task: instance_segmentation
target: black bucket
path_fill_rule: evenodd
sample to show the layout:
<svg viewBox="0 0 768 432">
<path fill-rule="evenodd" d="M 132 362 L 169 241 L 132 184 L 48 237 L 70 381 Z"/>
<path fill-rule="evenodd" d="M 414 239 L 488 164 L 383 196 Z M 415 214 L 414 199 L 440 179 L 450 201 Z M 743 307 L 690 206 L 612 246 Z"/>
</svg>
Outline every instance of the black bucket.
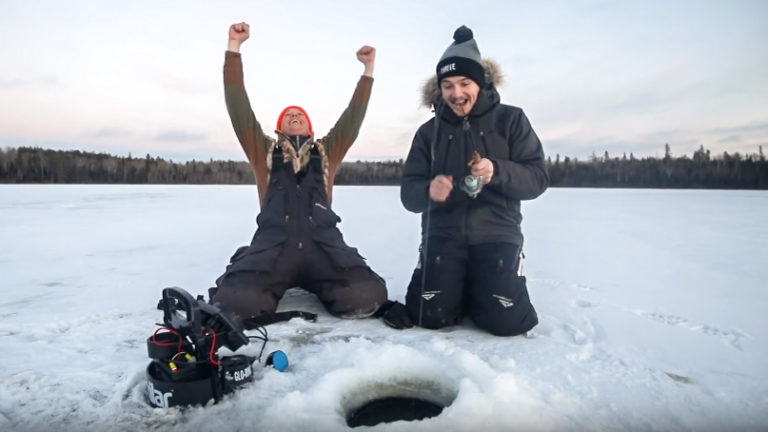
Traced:
<svg viewBox="0 0 768 432">
<path fill-rule="evenodd" d="M 162 362 L 153 359 L 148 366 L 146 372 L 148 381 L 147 386 L 147 397 L 151 406 L 165 408 L 176 406 L 203 405 L 214 398 L 213 381 L 210 374 L 210 367 L 202 366 L 193 370 L 185 371 L 185 376 L 183 380 L 169 379 L 168 372 Z"/>
<path fill-rule="evenodd" d="M 252 364 L 256 359 L 245 355 L 233 355 L 221 359 L 221 371 L 223 378 L 222 382 L 224 394 L 232 392 L 238 387 L 253 381 L 253 373 Z"/>
</svg>

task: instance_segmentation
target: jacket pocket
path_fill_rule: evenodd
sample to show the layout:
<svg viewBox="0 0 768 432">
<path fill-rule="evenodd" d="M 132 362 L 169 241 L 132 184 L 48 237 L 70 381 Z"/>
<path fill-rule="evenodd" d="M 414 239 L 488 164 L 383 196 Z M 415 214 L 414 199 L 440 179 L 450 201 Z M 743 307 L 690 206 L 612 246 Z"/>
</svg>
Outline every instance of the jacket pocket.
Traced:
<svg viewBox="0 0 768 432">
<path fill-rule="evenodd" d="M 486 149 L 487 153 L 484 157 L 506 160 L 510 160 L 511 154 L 509 144 L 505 138 L 493 130 L 490 130 L 483 133 L 482 140 Z"/>
<path fill-rule="evenodd" d="M 270 228 L 285 226 L 286 205 L 286 192 L 284 188 L 280 188 L 275 185 L 271 185 L 270 190 L 265 200 L 265 202 L 256 219 L 259 229 L 264 228 Z"/>
<path fill-rule="evenodd" d="M 316 227 L 321 229 L 336 228 L 337 223 L 341 222 L 341 218 L 332 210 L 326 200 L 318 198 L 318 194 L 315 194 L 312 201 L 312 206 L 310 210 L 312 221 L 316 226 Z"/>
<path fill-rule="evenodd" d="M 358 253 L 357 249 L 349 246 L 344 241 L 341 232 L 336 228 L 318 229 L 313 231 L 312 236 L 318 245 L 320 249 L 327 253 L 331 260 L 337 268 L 344 270 L 355 267 L 365 267 L 367 266 L 363 257 Z"/>
<path fill-rule="evenodd" d="M 287 237 L 285 233 L 277 230 L 264 231 L 260 230 L 255 234 L 250 246 L 240 248 L 231 259 L 231 263 L 228 267 L 226 272 L 245 271 L 270 272 L 273 268 L 276 260 L 282 249 Z"/>
</svg>

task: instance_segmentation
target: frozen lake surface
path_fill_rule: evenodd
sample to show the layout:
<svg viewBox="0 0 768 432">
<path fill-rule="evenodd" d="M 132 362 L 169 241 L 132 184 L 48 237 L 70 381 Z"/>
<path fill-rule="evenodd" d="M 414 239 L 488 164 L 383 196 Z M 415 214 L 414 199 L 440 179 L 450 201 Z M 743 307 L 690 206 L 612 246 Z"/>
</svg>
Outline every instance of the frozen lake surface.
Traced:
<svg viewBox="0 0 768 432">
<path fill-rule="evenodd" d="M 442 331 L 390 329 L 377 320 L 342 321 L 329 316 L 312 296 L 293 290 L 280 307 L 320 313 L 316 324 L 296 319 L 270 326 L 268 350 L 285 350 L 292 364 L 285 373 L 255 365 L 256 381 L 215 405 L 180 410 L 151 408 L 145 401 L 146 340 L 163 316 L 155 309 L 162 287 L 179 286 L 194 294 L 204 294 L 222 272 L 234 249 L 251 241 L 258 209 L 256 188 L 251 186 L 144 186 L 0 185 L 0 271 L 3 281 L 0 314 L 0 431 L 132 431 L 137 430 L 344 431 L 346 410 L 360 400 L 374 396 L 390 383 L 411 383 L 451 395 L 452 403 L 438 416 L 424 421 L 383 424 L 365 430 L 409 431 L 606 430 L 768 430 L 768 291 L 768 223 L 768 192 L 757 191 L 551 189 L 538 199 L 524 204 L 525 274 L 541 322 L 528 337 L 497 338 L 478 331 L 469 323 Z M 335 187 L 334 204 L 345 237 L 387 281 L 391 298 L 401 300 L 417 258 L 420 217 L 401 208 L 397 187 Z M 255 355 L 260 347 L 251 343 L 238 351 Z"/>
</svg>

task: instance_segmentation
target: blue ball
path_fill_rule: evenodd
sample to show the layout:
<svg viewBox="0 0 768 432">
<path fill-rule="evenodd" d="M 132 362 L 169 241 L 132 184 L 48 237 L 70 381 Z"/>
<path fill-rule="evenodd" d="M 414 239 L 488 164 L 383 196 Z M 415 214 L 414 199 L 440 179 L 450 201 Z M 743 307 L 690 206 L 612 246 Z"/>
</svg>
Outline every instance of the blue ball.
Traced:
<svg viewBox="0 0 768 432">
<path fill-rule="evenodd" d="M 270 354 L 271 363 L 274 368 L 281 372 L 285 371 L 289 367 L 289 362 L 286 354 L 282 351 L 278 350 Z"/>
</svg>

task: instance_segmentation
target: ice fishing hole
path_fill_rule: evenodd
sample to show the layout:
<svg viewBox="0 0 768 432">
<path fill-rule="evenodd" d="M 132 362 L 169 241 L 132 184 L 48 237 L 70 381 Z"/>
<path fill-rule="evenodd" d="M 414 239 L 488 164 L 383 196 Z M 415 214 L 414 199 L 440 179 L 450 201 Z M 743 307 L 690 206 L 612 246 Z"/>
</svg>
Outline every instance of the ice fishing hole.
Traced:
<svg viewBox="0 0 768 432">
<path fill-rule="evenodd" d="M 370 426 L 398 421 L 414 421 L 435 417 L 441 414 L 444 408 L 450 406 L 456 398 L 458 391 L 457 387 L 449 383 L 415 379 L 411 377 L 406 379 L 394 379 L 386 383 L 380 381 L 364 383 L 346 395 L 343 403 L 347 425 L 352 428 L 360 426 Z"/>
</svg>

